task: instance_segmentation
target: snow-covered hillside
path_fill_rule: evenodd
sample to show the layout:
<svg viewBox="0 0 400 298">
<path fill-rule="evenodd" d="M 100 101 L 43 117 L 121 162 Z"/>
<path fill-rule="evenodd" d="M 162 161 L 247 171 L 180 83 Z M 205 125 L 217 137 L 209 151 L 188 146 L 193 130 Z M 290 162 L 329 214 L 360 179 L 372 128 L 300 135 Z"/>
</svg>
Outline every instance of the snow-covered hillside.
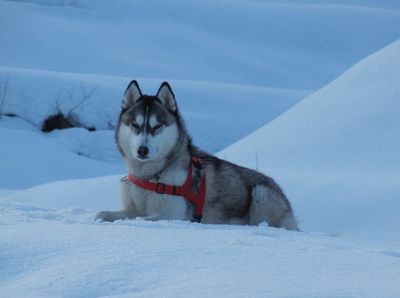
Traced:
<svg viewBox="0 0 400 298">
<path fill-rule="evenodd" d="M 49 116 L 61 113 L 71 118 L 74 125 L 101 130 L 108 130 L 110 140 L 113 136 L 113 129 L 116 125 L 124 90 L 133 77 L 125 77 L 97 75 L 90 75 L 5 67 L 0 67 L 0 92 L 3 99 L 3 90 L 6 85 L 3 104 L 1 110 L 3 114 L 16 116 L 27 121 L 36 129 L 40 129 L 45 119 Z M 217 151 L 223 148 L 265 124 L 289 108 L 311 92 L 307 90 L 293 90 L 213 82 L 177 80 L 169 80 L 176 94 L 178 102 L 192 135 L 199 145 L 213 152 Z M 145 93 L 154 94 L 158 89 L 162 79 L 145 79 L 135 76 Z M 232 117 L 245 124 L 229 132 L 221 128 L 230 125 Z M 58 132 L 58 139 L 62 138 L 66 132 Z M 92 139 L 97 139 L 98 134 L 93 132 Z M 254 116 L 248 118 L 249 113 Z"/>
<path fill-rule="evenodd" d="M 400 3 L 395 0 L 288 0 L 250 1 L 240 0 L 174 1 L 38 0 L 0 1 L 0 297 L 11 297 L 372 297 L 398 297 L 400 292 L 400 160 Z M 207 225 L 174 221 L 147 222 L 142 219 L 104 223 L 94 222 L 93 216 L 97 210 L 119 210 L 118 186 L 125 169 L 121 158 L 115 147 L 113 133 L 124 89 L 130 79 L 137 79 L 145 93 L 154 93 L 163 80 L 170 81 L 189 129 L 199 146 L 215 152 L 256 130 L 262 128 L 219 153 L 221 157 L 266 172 L 280 183 L 293 204 L 302 232 L 291 232 L 270 228 L 263 224 L 257 227 Z M 93 132 L 79 127 L 45 133 L 39 132 L 45 118 L 62 111 L 77 126 L 97 129 Z"/>
<path fill-rule="evenodd" d="M 31 0 L 27 1 L 0 1 L 0 86 L 8 85 L 6 99 L 0 112 L 14 114 L 39 126 L 46 116 L 62 111 L 68 114 L 87 94 L 92 95 L 71 114 L 87 126 L 107 130 L 115 124 L 122 92 L 127 83 L 134 78 L 143 83 L 146 92 L 152 93 L 164 79 L 171 81 L 194 139 L 198 145 L 213 152 L 220 150 L 267 123 L 315 89 L 330 81 L 360 59 L 399 38 L 400 4 L 395 1 L 320 1 L 317 5 L 312 1 L 200 1 L 145 1 L 141 2 L 96 0 L 67 1 L 63 0 Z M 226 127 L 231 127 L 231 118 L 242 124 L 227 132 Z"/>
<path fill-rule="evenodd" d="M 400 225 L 400 99 L 400 40 L 365 59 L 353 67 L 339 78 L 301 102 L 276 120 L 221 152 L 220 156 L 247 166 L 255 166 L 255 153 L 258 157 L 258 168 L 278 178 L 294 204 L 303 227 L 307 230 L 357 235 L 369 238 L 388 238 L 394 240 L 400 239 L 400 232 L 396 227 Z M 251 148 L 253 154 L 242 154 Z"/>
<path fill-rule="evenodd" d="M 192 80 L 254 85 L 293 89 L 315 89 L 327 83 L 357 61 L 398 38 L 399 34 L 397 27 L 400 19 L 400 2 L 391 0 L 369 1 L 350 0 L 298 1 L 245 1 L 241 0 L 171 1 L 154 0 L 141 2 L 96 0 L 66 1 L 29 0 L 25 1 L 1 1 L 0 17 L 2 46 L 0 50 L 0 65 L 18 68 L 40 69 L 61 72 L 100 74 L 116 76 Z"/>
</svg>

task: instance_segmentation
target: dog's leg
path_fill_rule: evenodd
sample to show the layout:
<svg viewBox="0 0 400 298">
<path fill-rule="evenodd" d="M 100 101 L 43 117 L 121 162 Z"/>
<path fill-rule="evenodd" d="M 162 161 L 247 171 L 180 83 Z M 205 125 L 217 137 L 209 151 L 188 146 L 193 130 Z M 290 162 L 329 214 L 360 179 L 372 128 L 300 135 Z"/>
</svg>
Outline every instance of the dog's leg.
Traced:
<svg viewBox="0 0 400 298">
<path fill-rule="evenodd" d="M 94 218 L 95 220 L 112 222 L 117 220 L 124 219 L 128 218 L 129 217 L 127 213 L 124 211 L 99 211 L 101 212 L 97 212 Z"/>
<path fill-rule="evenodd" d="M 286 230 L 300 231 L 299 226 L 298 228 L 297 222 L 292 211 L 288 211 L 290 212 L 286 212 L 282 218 L 280 224 L 283 228 L 288 229 Z"/>
<path fill-rule="evenodd" d="M 101 211 L 96 214 L 94 218 L 96 220 L 112 222 L 117 220 L 126 219 L 132 219 L 139 216 L 143 216 L 143 212 L 139 214 L 139 211 L 133 199 L 131 191 L 131 184 L 127 178 L 128 177 L 122 177 L 120 185 L 120 193 L 122 201 L 124 208 L 120 211 Z"/>
<path fill-rule="evenodd" d="M 290 230 L 299 230 L 294 216 L 291 210 L 289 203 L 283 194 L 262 184 L 256 186 L 252 189 L 251 198 L 251 203 L 249 211 L 249 225 L 257 225 L 263 222 L 267 222 L 272 227 L 284 228 Z"/>
<path fill-rule="evenodd" d="M 151 221 L 157 221 L 161 219 L 162 219 L 160 215 L 158 214 L 153 214 L 155 215 L 151 215 L 149 216 L 143 217 L 144 220 Z"/>
</svg>

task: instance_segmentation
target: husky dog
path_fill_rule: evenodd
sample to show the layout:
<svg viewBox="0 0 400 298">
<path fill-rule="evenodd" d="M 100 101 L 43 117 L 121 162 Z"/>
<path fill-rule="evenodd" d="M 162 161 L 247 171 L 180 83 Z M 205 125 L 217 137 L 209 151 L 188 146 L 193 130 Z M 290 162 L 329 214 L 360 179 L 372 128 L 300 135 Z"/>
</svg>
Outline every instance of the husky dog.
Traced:
<svg viewBox="0 0 400 298">
<path fill-rule="evenodd" d="M 143 95 L 136 81 L 132 81 L 126 89 L 116 133 L 117 145 L 125 160 L 129 175 L 121 179 L 122 211 L 100 211 L 94 218 L 103 221 L 113 221 L 121 219 L 140 217 L 151 220 L 191 220 L 203 223 L 222 224 L 235 224 L 256 225 L 266 221 L 271 227 L 281 227 L 291 230 L 299 230 L 289 202 L 281 189 L 274 180 L 256 171 L 239 166 L 206 153 L 193 146 L 178 109 L 173 91 L 167 82 L 162 83 L 155 96 Z"/>
</svg>

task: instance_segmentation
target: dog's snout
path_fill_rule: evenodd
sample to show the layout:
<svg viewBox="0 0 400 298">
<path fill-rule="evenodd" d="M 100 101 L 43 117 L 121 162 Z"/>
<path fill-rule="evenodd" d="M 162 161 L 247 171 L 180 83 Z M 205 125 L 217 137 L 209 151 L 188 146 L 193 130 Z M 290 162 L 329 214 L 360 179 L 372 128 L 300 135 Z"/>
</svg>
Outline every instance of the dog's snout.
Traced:
<svg viewBox="0 0 400 298">
<path fill-rule="evenodd" d="M 139 157 L 144 158 L 146 158 L 149 152 L 149 148 L 146 146 L 140 146 L 138 150 L 138 153 Z"/>
</svg>

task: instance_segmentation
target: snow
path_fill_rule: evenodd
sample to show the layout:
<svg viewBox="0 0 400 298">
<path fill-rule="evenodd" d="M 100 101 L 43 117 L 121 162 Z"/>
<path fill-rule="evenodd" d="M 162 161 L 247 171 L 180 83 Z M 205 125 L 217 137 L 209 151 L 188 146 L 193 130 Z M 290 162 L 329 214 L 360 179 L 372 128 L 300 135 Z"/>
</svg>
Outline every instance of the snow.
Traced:
<svg viewBox="0 0 400 298">
<path fill-rule="evenodd" d="M 76 179 L 44 183 L 25 190 L 8 190 L 4 192 L 3 202 L 17 202 L 41 208 L 44 207 L 56 209 L 75 208 L 83 208 L 94 211 L 98 209 L 117 209 L 121 207 L 120 202 L 118 198 L 120 175 L 113 176 L 103 176 L 94 178 Z"/>
<path fill-rule="evenodd" d="M 112 3 L 106 0 L 55 1 L 56 6 L 45 5 L 51 1 L 33 0 L 29 1 L 2 1 L 0 15 L 1 25 L 0 40 L 4 41 L 0 51 L 0 65 L 17 68 L 40 69 L 72 73 L 100 74 L 133 78 L 159 78 L 232 83 L 290 89 L 316 89 L 332 80 L 351 65 L 399 37 L 398 25 L 400 4 L 394 0 L 368 1 L 337 1 L 325 0 L 317 4 L 313 1 L 250 1 L 235 0 L 206 1 L 144 1 L 140 3 L 119 0 Z M 20 13 L 23 17 L 14 18 Z"/>
<path fill-rule="evenodd" d="M 400 292 L 399 205 L 400 181 L 400 101 L 400 6 L 398 1 L 321 0 L 243 1 L 147 1 L 143 2 L 92 0 L 26 0 L 0 2 L 0 292 L 6 297 L 307 297 L 397 297 Z M 102 223 L 92 220 L 96 210 L 119 210 L 119 181 L 125 171 L 122 159 L 114 144 L 114 132 L 124 89 L 131 79 L 138 80 L 143 92 L 154 94 L 163 80 L 171 82 L 181 111 L 196 144 L 213 152 L 222 157 L 267 173 L 279 181 L 292 203 L 302 231 L 292 232 L 261 226 L 207 225 L 176 221 L 149 222 L 142 219 Z M 40 129 L 46 117 L 60 112 L 68 115 L 76 125 L 97 129 L 93 133 L 81 127 L 41 134 Z"/>
<path fill-rule="evenodd" d="M 73 153 L 57 143 L 49 142 L 47 137 L 35 132 L 20 130 L 4 129 L 0 128 L 0 135 L 2 140 L 6 146 L 0 146 L 0 188 L 20 189 L 52 181 L 78 178 L 95 177 L 101 175 L 106 175 L 112 172 L 123 172 L 124 167 L 121 162 L 108 163 L 87 158 Z"/>
<path fill-rule="evenodd" d="M 125 88 L 132 78 L 125 77 L 68 73 L 5 67 L 0 66 L 0 92 L 7 86 L 5 99 L 2 110 L 4 114 L 16 115 L 30 123 L 33 127 L 41 128 L 45 119 L 60 112 L 71 117 L 73 123 L 89 128 L 93 127 L 99 130 L 109 130 L 109 137 L 113 137 L 113 129 L 116 125 Z M 220 150 L 276 117 L 311 92 L 307 90 L 295 90 L 212 82 L 176 80 L 169 80 L 177 97 L 179 106 L 196 143 L 213 152 Z M 135 77 L 140 83 L 143 93 L 152 94 L 156 93 L 162 81 L 158 79 L 143 79 L 139 77 Z M 230 124 L 233 118 L 246 124 L 226 134 L 226 130 L 222 129 Z M 64 131 L 58 133 L 59 138 L 63 138 Z M 246 115 L 251 113 L 255 116 L 250 118 Z M 92 138 L 97 138 L 98 134 L 94 133 Z M 205 135 L 208 139 L 202 140 Z M 256 111 L 253 106 L 258 106 Z"/>
<path fill-rule="evenodd" d="M 305 234 L 271 229 L 264 225 L 257 227 L 222 226 L 204 225 L 181 222 L 146 222 L 142 220 L 129 221 L 106 224 L 92 223 L 91 214 L 80 210 L 52 210 L 4 205 L 0 207 L 7 213 L 0 222 L 2 239 L 1 250 L 0 285 L 3 293 L 15 297 L 33 296 L 114 297 L 186 297 L 190 295 L 197 297 L 213 296 L 242 297 L 380 297 L 383 292 L 385 297 L 397 297 L 399 289 L 399 250 L 394 247 L 372 247 L 321 234 Z"/>
<path fill-rule="evenodd" d="M 301 223 L 305 230 L 355 235 L 368 238 L 386 238 L 394 240 L 400 239 L 400 232 L 395 227 L 400 224 L 400 204 L 398 197 L 400 190 L 400 100 L 400 89 L 398 83 L 400 79 L 400 40 L 387 47 L 360 62 L 334 81 L 302 101 L 273 122 L 221 152 L 221 156 L 247 166 L 255 166 L 255 156 L 242 154 L 244 150 L 251 148 L 258 153 L 258 167 L 280 181 L 294 205 Z"/>
</svg>

